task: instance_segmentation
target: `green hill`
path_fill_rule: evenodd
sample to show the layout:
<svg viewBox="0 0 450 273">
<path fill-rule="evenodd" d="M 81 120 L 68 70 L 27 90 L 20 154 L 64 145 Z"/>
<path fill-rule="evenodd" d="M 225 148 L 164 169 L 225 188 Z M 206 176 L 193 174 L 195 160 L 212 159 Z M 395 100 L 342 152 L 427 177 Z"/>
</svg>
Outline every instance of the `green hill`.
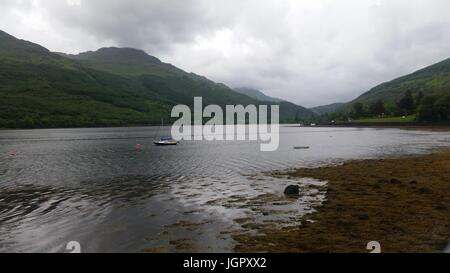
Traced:
<svg viewBox="0 0 450 273">
<path fill-rule="evenodd" d="M 395 106 L 396 101 L 400 99 L 407 90 L 411 90 L 413 96 L 416 96 L 420 91 L 426 96 L 449 94 L 450 92 L 450 59 L 446 59 L 446 60 L 419 70 L 413 73 L 376 86 L 356 99 L 351 103 L 360 102 L 366 104 L 373 102 L 381 98 L 386 104 L 387 108 Z"/>
<path fill-rule="evenodd" d="M 158 122 L 162 117 L 166 117 L 171 111 L 167 103 L 152 99 L 149 91 L 142 87 L 140 83 L 118 76 L 85 67 L 71 60 L 50 52 L 41 46 L 17 39 L 3 32 L 0 32 L 0 127 L 19 128 L 52 127 L 105 126 Z"/>
<path fill-rule="evenodd" d="M 315 118 L 315 113 L 308 109 L 290 102 L 285 101 L 277 98 L 270 97 L 266 95 L 262 92 L 258 90 L 251 88 L 236 88 L 235 90 L 240 93 L 248 96 L 258 100 L 262 103 L 269 104 L 276 104 L 280 105 L 280 115 L 285 123 L 297 123 L 301 121 L 305 122 L 309 122 Z"/>
<path fill-rule="evenodd" d="M 163 63 L 158 59 L 140 50 L 125 48 L 103 48 L 93 52 L 82 53 L 78 55 L 66 55 L 70 58 L 76 61 L 81 65 L 86 66 L 90 68 L 124 77 L 139 83 L 144 88 L 153 94 L 156 99 L 162 99 L 173 104 L 181 104 L 192 105 L 194 96 L 202 96 L 205 103 L 222 105 L 231 104 L 257 104 L 256 100 L 236 92 L 223 84 L 216 83 L 205 78 L 179 69 L 169 64 Z"/>
<path fill-rule="evenodd" d="M 240 88 L 235 88 L 234 90 L 240 93 L 256 99 L 261 101 L 274 102 L 278 103 L 283 101 L 284 100 L 272 97 L 266 95 L 262 92 L 258 90 L 251 88 L 242 87 Z"/>
<path fill-rule="evenodd" d="M 169 64 L 166 64 L 142 51 L 133 49 L 106 48 L 77 55 L 68 55 L 61 53 L 53 53 L 36 44 L 21 40 L 0 31 L 0 127 L 7 128 L 77 127 L 86 126 L 116 126 L 140 124 L 159 124 L 162 117 L 169 120 L 171 108 L 177 104 L 193 105 L 193 96 L 202 96 L 205 104 L 216 104 L 220 105 L 233 104 L 258 104 L 262 102 L 236 92 L 222 84 L 215 83 L 203 77 L 191 73 L 187 73 Z M 281 106 L 280 120 L 285 123 L 301 116 L 292 112 L 291 105 Z"/>
<path fill-rule="evenodd" d="M 429 120 L 447 120 L 450 109 L 450 59 L 445 60 L 427 67 L 410 74 L 379 85 L 373 88 L 352 101 L 339 108 L 334 114 L 330 115 L 332 119 L 337 118 L 346 119 L 348 116 L 352 118 L 371 117 L 382 114 L 389 116 L 399 116 L 415 114 L 417 113 L 418 119 Z"/>
<path fill-rule="evenodd" d="M 110 48 L 103 48 L 96 51 L 91 51 L 75 55 L 63 55 L 69 58 L 76 60 L 85 65 L 94 69 L 100 70 L 116 74 L 129 76 L 152 75 L 165 77 L 163 76 L 183 75 L 187 73 L 169 64 L 161 62 L 158 58 L 151 56 L 144 52 L 145 51 L 129 48 L 118 48 L 112 47 Z"/>
<path fill-rule="evenodd" d="M 304 122 L 308 123 L 316 119 L 316 114 L 304 107 L 295 104 L 290 102 L 283 101 L 279 103 L 280 107 L 280 119 L 281 119 L 286 123 L 295 123 Z"/>
<path fill-rule="evenodd" d="M 342 107 L 345 103 L 334 103 L 332 104 L 315 107 L 308 109 L 319 115 L 330 113 L 331 113 Z"/>
</svg>

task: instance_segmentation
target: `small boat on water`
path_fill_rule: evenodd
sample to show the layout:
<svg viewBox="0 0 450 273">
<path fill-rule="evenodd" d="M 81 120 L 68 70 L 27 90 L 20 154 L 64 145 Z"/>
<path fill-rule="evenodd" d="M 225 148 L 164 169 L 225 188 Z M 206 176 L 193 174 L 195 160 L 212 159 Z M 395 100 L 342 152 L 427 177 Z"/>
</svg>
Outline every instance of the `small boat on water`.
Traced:
<svg viewBox="0 0 450 273">
<path fill-rule="evenodd" d="M 165 138 L 160 138 L 162 139 L 158 141 L 154 141 L 154 144 L 158 146 L 170 146 L 177 145 L 178 143 L 178 142 L 174 140 L 170 137 L 163 137 Z"/>
<path fill-rule="evenodd" d="M 175 140 L 171 137 L 162 137 L 160 140 L 156 141 L 154 141 L 154 144 L 158 146 L 171 146 L 179 144 L 177 143 L 179 142 Z M 164 121 L 162 118 L 161 123 L 161 128 L 165 127 L 164 126 Z"/>
<path fill-rule="evenodd" d="M 310 149 L 310 147 L 308 146 L 295 146 L 294 149 L 297 150 L 306 149 Z"/>
</svg>

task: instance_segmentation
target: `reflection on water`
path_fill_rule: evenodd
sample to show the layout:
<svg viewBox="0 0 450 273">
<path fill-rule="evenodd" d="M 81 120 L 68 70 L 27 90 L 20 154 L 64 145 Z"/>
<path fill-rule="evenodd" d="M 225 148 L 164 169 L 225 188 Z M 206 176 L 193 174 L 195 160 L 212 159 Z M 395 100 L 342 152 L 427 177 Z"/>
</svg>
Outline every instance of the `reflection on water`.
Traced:
<svg viewBox="0 0 450 273">
<path fill-rule="evenodd" d="M 308 167 L 342 162 L 347 159 L 376 157 L 390 154 L 419 153 L 431 148 L 450 145 L 450 136 L 445 132 L 426 132 L 391 129 L 311 128 L 281 127 L 280 148 L 275 152 L 260 152 L 258 142 L 238 141 L 216 142 L 185 142 L 173 147 L 155 147 L 151 142 L 163 133 L 154 128 L 65 129 L 0 131 L 0 252 L 63 252 L 68 241 L 79 241 L 84 252 L 197 251 L 233 251 L 232 232 L 239 229 L 252 232 L 252 225 L 286 225 L 297 224 L 305 213 L 310 213 L 325 197 L 317 190 L 324 182 L 309 180 L 293 181 L 286 177 L 273 177 L 265 175 L 266 171 L 299 167 Z M 288 184 L 300 184 L 302 191 L 301 199 L 288 199 L 282 193 Z M 294 150 L 293 146 L 310 146 L 310 150 Z M 134 148 L 139 142 L 143 148 L 139 152 Z"/>
</svg>

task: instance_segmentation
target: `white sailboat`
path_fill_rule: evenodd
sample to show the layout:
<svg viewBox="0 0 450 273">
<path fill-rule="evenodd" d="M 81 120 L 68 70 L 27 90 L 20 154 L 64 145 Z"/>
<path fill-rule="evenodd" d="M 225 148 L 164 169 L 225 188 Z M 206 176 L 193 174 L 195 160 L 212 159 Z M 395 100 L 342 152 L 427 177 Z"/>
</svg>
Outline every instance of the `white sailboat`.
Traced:
<svg viewBox="0 0 450 273">
<path fill-rule="evenodd" d="M 162 137 L 160 140 L 156 141 L 154 141 L 154 144 L 158 146 L 171 146 L 176 145 L 179 143 L 171 137 Z M 163 129 L 164 125 L 164 121 L 162 118 L 161 126 Z"/>
</svg>

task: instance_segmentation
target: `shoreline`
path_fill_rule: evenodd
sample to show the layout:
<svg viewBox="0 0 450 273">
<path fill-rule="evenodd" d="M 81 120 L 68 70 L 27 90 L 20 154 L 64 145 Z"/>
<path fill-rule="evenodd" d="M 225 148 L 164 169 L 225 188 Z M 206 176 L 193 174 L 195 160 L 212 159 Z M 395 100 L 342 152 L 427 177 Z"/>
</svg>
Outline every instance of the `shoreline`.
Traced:
<svg viewBox="0 0 450 273">
<path fill-rule="evenodd" d="M 335 127 L 415 127 L 420 128 L 425 127 L 450 128 L 450 122 L 438 122 L 430 121 L 426 122 L 422 121 L 395 122 L 390 122 L 378 121 L 376 122 L 346 122 L 326 123 L 320 124 L 317 126 L 330 127 L 328 126 Z"/>
<path fill-rule="evenodd" d="M 279 123 L 280 127 L 305 128 L 393 128 L 402 129 L 431 130 L 435 130 L 450 131 L 450 122 L 445 123 L 425 122 L 384 123 L 380 122 L 375 122 L 371 123 L 346 123 L 324 124 L 317 124 L 316 126 L 302 125 L 290 123 Z M 117 128 L 144 127 L 160 127 L 162 124 L 122 124 L 124 125 L 100 126 L 88 126 L 66 127 L 48 127 L 26 128 L 10 128 L 0 127 L 0 131 L 11 130 L 34 130 L 69 129 L 94 129 Z M 169 123 L 164 126 L 170 126 L 173 124 Z"/>
<path fill-rule="evenodd" d="M 380 241 L 382 252 L 442 252 L 450 241 L 450 149 L 442 149 L 425 155 L 410 155 L 392 158 L 347 161 L 342 165 L 310 169 L 306 168 L 299 169 L 286 173 L 290 176 L 300 178 L 313 178 L 328 182 L 325 188 L 326 200 L 315 212 L 304 217 L 299 226 L 276 229 L 262 226 L 256 228 L 256 234 L 235 234 L 234 238 L 237 242 L 235 252 L 356 252 L 369 253 L 366 249 L 367 243 L 371 241 Z"/>
</svg>

